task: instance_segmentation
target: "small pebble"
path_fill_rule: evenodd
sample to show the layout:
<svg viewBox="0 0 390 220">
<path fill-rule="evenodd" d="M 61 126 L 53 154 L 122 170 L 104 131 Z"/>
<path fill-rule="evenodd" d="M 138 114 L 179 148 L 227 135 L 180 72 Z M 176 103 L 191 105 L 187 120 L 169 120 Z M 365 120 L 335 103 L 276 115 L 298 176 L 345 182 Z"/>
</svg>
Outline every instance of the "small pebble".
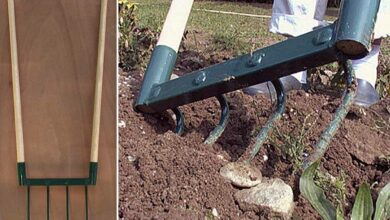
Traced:
<svg viewBox="0 0 390 220">
<path fill-rule="evenodd" d="M 217 157 L 217 158 L 221 160 L 226 161 L 226 160 L 223 155 L 218 154 Z"/>
<path fill-rule="evenodd" d="M 121 120 L 118 124 L 118 127 L 121 128 L 125 128 L 126 126 L 126 125 L 125 121 Z"/>
<path fill-rule="evenodd" d="M 129 162 L 133 162 L 136 161 L 136 157 L 130 156 L 131 155 L 127 156 L 127 158 Z"/>
<path fill-rule="evenodd" d="M 267 155 L 263 155 L 263 161 L 268 161 L 268 156 Z"/>
<path fill-rule="evenodd" d="M 214 217 L 218 217 L 219 215 L 216 208 L 212 208 L 212 214 Z"/>
</svg>

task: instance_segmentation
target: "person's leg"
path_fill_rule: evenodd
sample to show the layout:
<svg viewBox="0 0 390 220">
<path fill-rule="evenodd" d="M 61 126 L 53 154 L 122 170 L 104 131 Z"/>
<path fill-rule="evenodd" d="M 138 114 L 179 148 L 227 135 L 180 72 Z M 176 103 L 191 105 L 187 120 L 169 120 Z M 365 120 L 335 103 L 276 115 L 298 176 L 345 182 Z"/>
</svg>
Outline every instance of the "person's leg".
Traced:
<svg viewBox="0 0 390 220">
<path fill-rule="evenodd" d="M 298 36 L 313 30 L 313 28 L 324 25 L 323 19 L 326 11 L 327 0 L 274 0 L 271 19 L 269 26 L 269 31 L 273 33 L 280 34 L 289 37 L 293 37 Z M 286 91 L 302 89 L 302 88 L 306 83 L 307 75 L 307 71 L 302 71 L 291 75 L 280 78 Z M 270 82 L 266 82 L 246 88 L 242 91 L 250 95 L 261 94 L 270 94 L 271 97 L 276 97 L 275 90 Z"/>
<path fill-rule="evenodd" d="M 382 0 L 380 4 L 379 10 L 377 15 L 377 19 L 374 30 L 374 37 L 375 39 L 372 45 L 372 49 L 368 55 L 361 59 L 352 61 L 353 68 L 355 72 L 358 84 L 356 98 L 355 96 L 354 104 L 365 107 L 369 107 L 379 101 L 379 96 L 375 89 L 375 85 L 377 77 L 377 67 L 379 62 L 379 58 L 381 38 L 390 36 L 390 25 L 387 24 L 390 18 L 390 0 Z"/>
<path fill-rule="evenodd" d="M 354 100 L 354 104 L 364 107 L 368 107 L 378 102 L 380 97 L 379 96 L 375 89 L 375 85 L 377 76 L 377 68 L 379 60 L 380 45 L 380 41 L 376 41 L 372 46 L 371 50 L 367 56 L 361 59 L 355 60 L 352 61 L 352 68 L 354 69 L 358 85 L 357 89 L 357 93 Z"/>
</svg>

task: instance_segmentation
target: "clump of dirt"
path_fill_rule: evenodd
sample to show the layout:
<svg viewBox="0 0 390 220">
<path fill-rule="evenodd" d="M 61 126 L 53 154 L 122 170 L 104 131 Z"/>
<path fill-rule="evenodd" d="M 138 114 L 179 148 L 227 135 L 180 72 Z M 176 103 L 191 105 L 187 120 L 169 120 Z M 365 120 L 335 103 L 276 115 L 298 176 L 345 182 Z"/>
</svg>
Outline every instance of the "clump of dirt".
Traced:
<svg viewBox="0 0 390 220">
<path fill-rule="evenodd" d="M 141 84 L 143 73 L 138 70 L 130 72 L 119 71 L 119 141 L 120 145 L 119 166 L 119 218 L 127 219 L 217 219 L 216 215 L 222 219 L 264 219 L 259 213 L 241 210 L 232 195 L 238 190 L 219 175 L 219 169 L 228 162 L 235 161 L 248 154 L 258 131 L 272 113 L 273 107 L 272 102 L 261 95 L 249 96 L 240 91 L 227 94 L 230 110 L 230 118 L 226 129 L 221 138 L 214 145 L 209 146 L 202 143 L 218 122 L 220 114 L 217 100 L 212 98 L 180 107 L 184 113 L 186 130 L 182 137 L 173 133 L 175 124 L 171 112 L 150 115 L 138 113 L 133 110 L 133 104 Z M 390 180 L 388 155 L 390 155 L 390 113 L 388 109 L 390 99 L 386 99 L 369 109 L 365 110 L 355 108 L 350 112 L 335 136 L 322 160 L 321 169 L 337 177 L 343 172 L 347 174 L 346 185 L 347 196 L 346 213 L 350 211 L 359 185 L 364 182 L 371 184 L 375 183 L 374 194 Z M 314 146 L 322 132 L 330 121 L 340 102 L 340 96 L 317 91 L 311 92 L 297 91 L 289 94 L 286 112 L 278 125 L 280 132 L 287 134 L 293 130 L 310 114 L 317 119 L 311 127 L 310 136 L 306 138 L 308 146 Z M 299 183 L 300 171 L 294 172 L 293 163 L 282 157 L 280 147 L 266 143 L 252 163 L 260 168 L 264 177 L 280 178 L 293 188 L 296 206 L 293 216 L 303 219 L 320 219 L 317 213 L 299 193 Z M 214 58 L 205 57 L 195 51 L 186 51 L 179 58 L 175 73 L 180 74 L 224 60 L 229 55 L 216 53 Z"/>
</svg>

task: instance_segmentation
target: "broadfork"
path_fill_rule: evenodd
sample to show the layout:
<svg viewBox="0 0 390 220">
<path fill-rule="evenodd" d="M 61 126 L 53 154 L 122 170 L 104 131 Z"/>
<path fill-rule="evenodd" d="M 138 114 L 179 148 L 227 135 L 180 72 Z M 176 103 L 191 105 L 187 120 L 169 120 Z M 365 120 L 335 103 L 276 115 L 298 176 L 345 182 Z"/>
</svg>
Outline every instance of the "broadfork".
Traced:
<svg viewBox="0 0 390 220">
<path fill-rule="evenodd" d="M 138 98 L 135 104 L 135 109 L 140 112 L 149 113 L 161 112 L 171 108 L 175 112 L 177 123 L 176 132 L 182 133 L 184 129 L 184 116 L 177 107 L 211 97 L 217 97 L 220 103 L 222 111 L 220 122 L 204 143 L 212 144 L 218 139 L 225 129 L 229 115 L 228 105 L 223 94 L 263 82 L 272 81 L 276 89 L 278 98 L 276 110 L 272 116 L 257 136 L 255 145 L 248 158 L 242 158 L 243 162 L 231 163 L 225 166 L 240 180 L 249 180 L 250 183 L 257 180 L 252 171 L 257 170 L 249 165 L 267 138 L 274 124 L 284 112 L 286 99 L 282 84 L 278 79 L 296 72 L 338 61 L 343 64 L 347 80 L 347 89 L 343 96 L 343 100 L 330 124 L 322 134 L 313 154 L 304 160 L 304 167 L 321 157 L 327 149 L 330 142 L 348 111 L 353 101 L 356 86 L 354 73 L 351 67 L 350 59 L 357 59 L 366 56 L 369 51 L 372 35 L 380 0 L 342 0 L 338 19 L 332 24 L 324 27 L 320 27 L 310 32 L 232 59 L 222 63 L 214 65 L 195 71 L 173 80 L 169 80 L 176 61 L 179 46 L 194 0 L 173 0 L 167 16 L 158 42 L 153 52 L 145 74 Z"/>
<path fill-rule="evenodd" d="M 89 176 L 85 178 L 28 178 L 25 160 L 24 149 L 23 126 L 22 119 L 21 102 L 19 76 L 19 69 L 16 31 L 15 12 L 15 5 L 14 0 L 8 0 L 9 29 L 10 35 L 11 58 L 12 70 L 13 93 L 15 126 L 16 141 L 17 161 L 17 168 L 19 184 L 27 187 L 27 219 L 30 219 L 30 187 L 37 186 L 46 186 L 46 210 L 46 218 L 50 220 L 50 186 L 65 186 L 66 200 L 66 218 L 70 219 L 69 186 L 85 186 L 85 219 L 88 219 L 89 215 L 88 208 L 88 185 L 96 185 L 97 180 L 98 158 L 99 137 L 101 113 L 102 89 L 103 77 L 104 57 L 107 11 L 107 0 L 101 0 L 100 16 L 99 33 L 95 88 L 93 121 L 92 130 L 91 150 L 89 168 Z"/>
</svg>

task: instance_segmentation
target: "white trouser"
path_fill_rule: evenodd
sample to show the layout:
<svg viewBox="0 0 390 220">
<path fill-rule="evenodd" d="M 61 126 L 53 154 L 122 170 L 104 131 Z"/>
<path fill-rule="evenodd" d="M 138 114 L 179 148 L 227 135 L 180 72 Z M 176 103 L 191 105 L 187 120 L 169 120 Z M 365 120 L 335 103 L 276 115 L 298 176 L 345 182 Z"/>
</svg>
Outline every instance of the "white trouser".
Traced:
<svg viewBox="0 0 390 220">
<path fill-rule="evenodd" d="M 326 10 L 327 0 L 274 0 L 271 19 L 269 26 L 270 32 L 294 37 L 304 34 L 313 30 L 313 28 L 324 24 L 323 20 Z M 306 83 L 307 75 L 307 71 L 301 71 L 291 75 L 302 83 Z"/>
<path fill-rule="evenodd" d="M 380 46 L 378 45 L 372 45 L 372 49 L 371 50 L 367 56 L 361 59 L 356 60 L 352 60 L 352 68 L 354 69 L 356 78 L 361 79 L 363 79 L 367 81 L 375 88 L 375 84 L 377 76 L 377 68 L 379 61 L 378 57 L 379 59 Z"/>
<path fill-rule="evenodd" d="M 271 19 L 269 26 L 270 32 L 294 37 L 312 31 L 314 27 L 325 25 L 324 17 L 328 0 L 274 0 Z M 360 60 L 353 61 L 353 67 L 356 73 L 357 78 L 366 80 L 375 86 L 376 77 L 376 67 L 378 63 L 379 46 L 373 46 L 372 50 L 367 57 Z M 383 37 L 390 36 L 390 25 L 386 23 L 390 20 L 390 0 L 381 0 L 381 2 L 374 31 L 374 35 L 375 39 Z M 302 71 L 292 75 L 301 82 L 305 84 L 307 75 L 306 71 Z"/>
<path fill-rule="evenodd" d="M 381 0 L 381 1 L 380 5 L 374 30 L 374 38 L 377 39 L 381 38 L 388 37 L 390 36 L 390 27 L 389 23 L 390 19 L 390 0 Z"/>
</svg>

